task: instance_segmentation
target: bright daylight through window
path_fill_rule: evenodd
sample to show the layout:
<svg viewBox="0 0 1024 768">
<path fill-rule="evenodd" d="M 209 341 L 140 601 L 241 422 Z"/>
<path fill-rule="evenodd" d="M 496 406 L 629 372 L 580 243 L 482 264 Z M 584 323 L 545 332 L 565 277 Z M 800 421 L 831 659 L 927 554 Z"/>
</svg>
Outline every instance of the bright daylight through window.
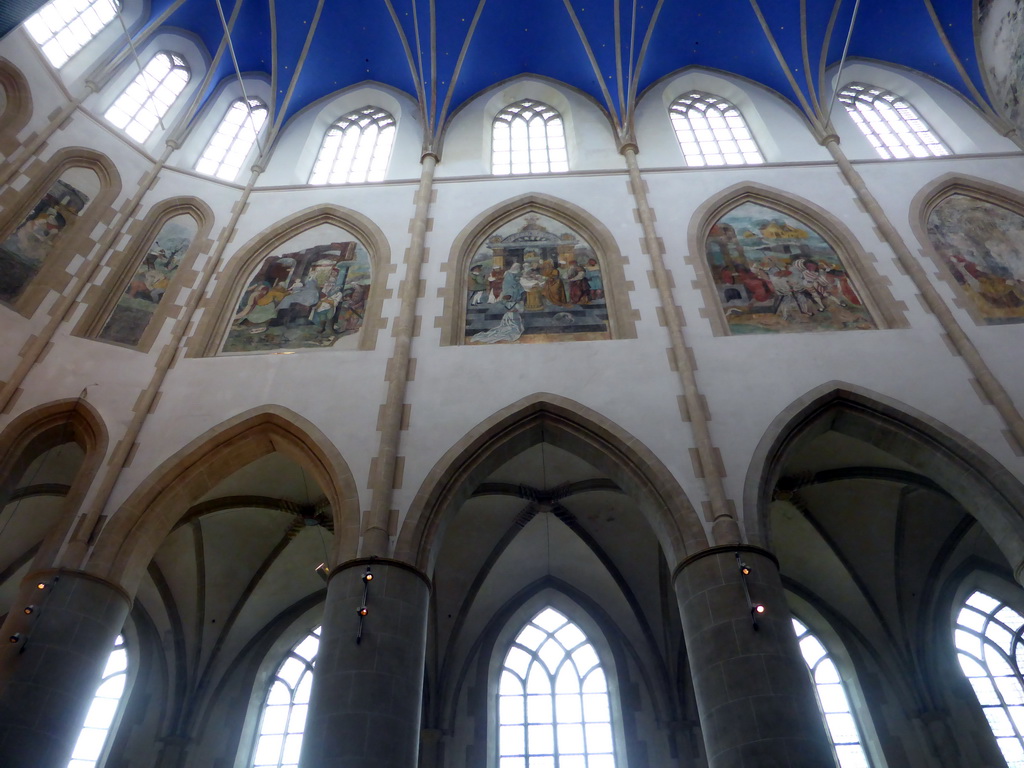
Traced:
<svg viewBox="0 0 1024 768">
<path fill-rule="evenodd" d="M 264 705 L 252 764 L 253 768 L 298 768 L 300 754 L 313 677 L 313 671 L 320 640 L 320 627 L 316 627 L 291 650 L 276 671 Z"/>
<path fill-rule="evenodd" d="M 681 96 L 671 106 L 669 111 L 676 135 L 688 166 L 705 166 L 759 164 L 765 162 L 752 136 L 741 113 L 730 103 L 716 96 L 695 91 Z"/>
<path fill-rule="evenodd" d="M 792 619 L 793 626 L 798 638 L 800 649 L 813 679 L 819 704 L 825 720 L 828 732 L 837 756 L 840 768 L 869 768 L 870 764 L 859 733 L 839 671 L 821 642 L 798 619 Z"/>
<path fill-rule="evenodd" d="M 120 5 L 113 0 L 52 0 L 25 21 L 25 28 L 40 47 L 51 64 L 56 67 L 61 67 L 116 17 Z"/>
<path fill-rule="evenodd" d="M 494 119 L 492 131 L 492 173 L 498 175 L 557 172 L 568 171 L 567 149 L 562 118 L 556 110 L 539 101 L 524 100 L 504 108 Z"/>
<path fill-rule="evenodd" d="M 614 768 L 615 761 L 607 681 L 596 652 L 582 631 L 559 612 L 547 607 L 519 632 L 505 658 L 499 681 L 498 714 L 500 768 Z"/>
<path fill-rule="evenodd" d="M 268 116 L 267 106 L 257 99 L 237 99 L 231 105 L 196 165 L 198 172 L 230 181 L 235 179 L 256 142 L 258 135 Z"/>
<path fill-rule="evenodd" d="M 940 140 L 906 100 L 891 92 L 860 83 L 852 83 L 843 88 L 838 95 L 838 99 L 881 157 L 887 159 L 898 159 L 949 155 L 950 151 Z"/>
<path fill-rule="evenodd" d="M 379 108 L 368 106 L 343 116 L 328 129 L 309 181 L 310 184 L 329 184 L 371 182 L 384 181 L 395 137 L 396 123 L 394 116 Z"/>
<path fill-rule="evenodd" d="M 176 53 L 162 52 L 155 55 L 105 113 L 105 118 L 136 141 L 145 142 L 189 82 L 190 74 L 184 59 Z"/>
<path fill-rule="evenodd" d="M 968 597 L 958 615 L 953 637 L 962 670 L 973 688 L 998 745 L 1009 768 L 1024 768 L 1024 688 L 1022 674 L 1024 663 L 1024 616 L 1004 603 L 977 590 Z"/>
<path fill-rule="evenodd" d="M 110 655 L 103 673 L 102 680 L 95 694 L 67 768 L 94 768 L 100 759 L 112 724 L 117 713 L 120 701 L 125 689 L 128 661 L 124 638 L 119 635 L 116 640 L 114 649 Z"/>
</svg>

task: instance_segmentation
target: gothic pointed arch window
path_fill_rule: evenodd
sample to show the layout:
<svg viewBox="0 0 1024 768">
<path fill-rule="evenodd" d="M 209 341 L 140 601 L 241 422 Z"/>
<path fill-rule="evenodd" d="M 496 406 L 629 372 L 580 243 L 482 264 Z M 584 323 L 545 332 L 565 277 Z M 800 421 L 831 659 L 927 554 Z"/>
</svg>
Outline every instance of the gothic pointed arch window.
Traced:
<svg viewBox="0 0 1024 768">
<path fill-rule="evenodd" d="M 312 185 L 370 182 L 383 181 L 386 175 L 396 132 L 396 120 L 390 113 L 378 107 L 367 106 L 342 116 L 327 130 L 309 181 Z"/>
<path fill-rule="evenodd" d="M 51 0 L 25 21 L 25 28 L 39 46 L 50 63 L 55 67 L 61 67 L 90 41 L 117 16 L 121 3 L 117 0 Z"/>
<path fill-rule="evenodd" d="M 801 622 L 793 617 L 792 621 L 800 649 L 815 687 L 816 696 L 840 768 L 870 768 L 871 764 L 864 746 L 859 727 L 851 707 L 847 691 L 836 664 L 821 641 Z"/>
<path fill-rule="evenodd" d="M 229 181 L 235 180 L 247 158 L 255 145 L 268 116 L 267 104 L 258 99 L 234 99 L 196 164 L 195 168 L 198 172 Z"/>
<path fill-rule="evenodd" d="M 840 90 L 838 97 L 852 119 L 881 157 L 885 159 L 897 159 L 945 156 L 952 153 L 907 100 L 890 91 L 862 83 L 849 83 Z"/>
<path fill-rule="evenodd" d="M 761 164 L 764 159 L 740 111 L 731 103 L 720 97 L 698 91 L 691 91 L 676 99 L 669 108 L 670 117 L 682 152 L 688 166 L 707 166 Z"/>
<path fill-rule="evenodd" d="M 1004 602 L 981 591 L 975 591 L 968 596 L 957 615 L 954 631 L 954 641 L 960 665 L 974 692 L 1007 764 L 1012 767 L 1024 766 L 1024 637 L 1024 615 Z"/>
<path fill-rule="evenodd" d="M 497 697 L 498 757 L 496 763 L 499 768 L 524 768 L 528 765 L 552 768 L 614 768 L 616 762 L 608 681 L 595 648 L 580 627 L 554 608 L 545 607 L 519 631 L 505 655 L 500 672 Z"/>
<path fill-rule="evenodd" d="M 126 687 L 128 675 L 128 655 L 123 635 L 119 635 L 116 639 L 114 648 L 107 661 L 100 684 L 97 689 L 74 748 L 68 768 L 95 768 L 102 758 L 109 740 L 111 729 L 117 716 Z"/>
<path fill-rule="evenodd" d="M 284 659 L 275 671 L 262 709 L 259 728 L 251 765 L 255 768 L 294 768 L 298 764 L 309 701 L 321 630 L 319 625 L 287 652 Z"/>
<path fill-rule="evenodd" d="M 502 109 L 494 118 L 492 129 L 492 174 L 498 175 L 564 172 L 569 171 L 566 141 L 563 120 L 558 111 L 543 102 L 525 98 Z"/>
<path fill-rule="evenodd" d="M 163 51 L 154 55 L 105 113 L 105 118 L 116 127 L 122 130 L 131 138 L 141 143 L 145 142 L 167 114 L 190 80 L 190 70 L 184 58 L 179 54 L 167 51 Z"/>
</svg>

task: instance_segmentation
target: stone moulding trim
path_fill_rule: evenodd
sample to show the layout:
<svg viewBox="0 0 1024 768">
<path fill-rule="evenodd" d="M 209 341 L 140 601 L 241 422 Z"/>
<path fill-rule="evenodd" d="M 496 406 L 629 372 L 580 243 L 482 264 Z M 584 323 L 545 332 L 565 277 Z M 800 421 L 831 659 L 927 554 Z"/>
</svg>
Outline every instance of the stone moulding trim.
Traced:
<svg viewBox="0 0 1024 768">
<path fill-rule="evenodd" d="M 28 123 L 32 114 L 33 104 L 29 84 L 23 73 L 12 63 L 5 58 L 0 57 L 0 87 L 3 91 L 6 101 L 5 107 L 0 117 L 0 151 L 9 156 L 20 146 L 16 136 Z"/>
<path fill-rule="evenodd" d="M 239 298 L 245 287 L 244 282 L 266 256 L 297 235 L 322 224 L 330 224 L 348 230 L 367 248 L 371 264 L 372 281 L 359 342 L 359 350 L 372 350 L 376 348 L 377 334 L 384 327 L 381 315 L 386 292 L 387 279 L 391 269 L 391 249 L 385 233 L 367 217 L 353 210 L 330 204 L 314 206 L 298 212 L 259 233 L 227 259 L 225 267 L 214 277 L 215 283 L 210 299 L 204 301 L 205 308 L 194 332 L 187 342 L 187 357 L 208 357 L 218 355 Z"/>
<path fill-rule="evenodd" d="M 602 223 L 582 208 L 552 196 L 536 193 L 531 193 L 505 201 L 482 212 L 466 225 L 453 242 L 442 292 L 443 310 L 440 320 L 442 346 L 461 345 L 465 336 L 466 290 L 466 274 L 468 265 L 482 239 L 495 229 L 523 214 L 536 212 L 554 219 L 577 230 L 597 252 L 602 269 L 612 339 L 637 339 L 633 309 L 630 304 L 624 269 L 625 260 L 613 235 Z"/>
<path fill-rule="evenodd" d="M 406 571 L 413 574 L 421 579 L 429 591 L 433 591 L 432 580 L 421 570 L 412 564 L 397 559 L 381 557 L 361 557 L 341 562 L 333 568 L 328 578 L 328 583 L 338 575 L 345 571 L 353 569 L 379 565 Z"/>
<path fill-rule="evenodd" d="M 751 202 L 775 209 L 801 219 L 818 231 L 836 250 L 850 274 L 857 289 L 880 329 L 905 328 L 910 326 L 904 312 L 890 292 L 887 282 L 879 273 L 853 233 L 835 216 L 812 202 L 771 187 L 751 182 L 745 182 L 732 186 L 715 195 L 698 208 L 691 219 L 688 235 L 690 260 L 696 273 L 705 305 L 703 314 L 707 317 L 715 336 L 732 336 L 710 272 L 705 252 L 707 238 L 713 224 L 731 210 L 746 202 Z"/>
<path fill-rule="evenodd" d="M 693 563 L 705 558 L 724 554 L 745 553 L 757 554 L 770 560 L 778 570 L 780 562 L 773 553 L 761 547 L 754 545 L 741 544 L 739 545 L 729 545 L 713 546 L 688 556 L 679 563 L 671 574 L 670 580 L 674 583 L 682 572 Z"/>
</svg>

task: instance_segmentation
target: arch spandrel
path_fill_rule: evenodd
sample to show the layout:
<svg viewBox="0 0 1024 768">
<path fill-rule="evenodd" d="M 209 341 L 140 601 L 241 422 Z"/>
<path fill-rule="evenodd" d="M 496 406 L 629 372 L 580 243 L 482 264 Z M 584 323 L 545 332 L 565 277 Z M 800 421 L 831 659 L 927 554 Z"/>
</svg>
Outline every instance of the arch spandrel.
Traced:
<svg viewBox="0 0 1024 768">
<path fill-rule="evenodd" d="M 334 563 L 355 557 L 359 533 L 359 502 L 356 484 L 345 460 L 324 434 L 312 423 L 283 406 L 268 406 L 247 411 L 207 431 L 163 462 L 110 517 L 102 529 L 84 569 L 91 573 L 118 583 L 131 592 L 142 577 L 147 565 L 180 518 L 187 514 L 191 505 L 228 476 L 269 453 L 281 453 L 303 468 L 324 493 L 331 510 L 335 533 L 331 556 Z"/>
<path fill-rule="evenodd" d="M 675 563 L 709 545 L 706 528 L 681 486 L 657 456 L 640 441 L 603 416 L 570 399 L 549 393 L 538 393 L 505 407 L 471 430 L 434 465 L 419 488 L 400 531 L 394 557 L 413 564 L 428 575 L 433 571 L 448 520 L 471 494 L 480 482 L 509 458 L 534 445 L 546 442 L 574 454 L 610 476 L 637 504 L 657 538 L 668 562 Z"/>
</svg>

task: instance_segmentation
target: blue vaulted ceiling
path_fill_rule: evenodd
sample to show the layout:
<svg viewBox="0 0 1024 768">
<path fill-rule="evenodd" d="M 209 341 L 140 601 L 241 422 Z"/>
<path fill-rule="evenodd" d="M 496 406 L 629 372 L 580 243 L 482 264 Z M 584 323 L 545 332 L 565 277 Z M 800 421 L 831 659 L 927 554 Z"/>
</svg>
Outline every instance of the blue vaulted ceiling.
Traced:
<svg viewBox="0 0 1024 768">
<path fill-rule="evenodd" d="M 221 0 L 226 17 L 238 14 L 231 34 L 241 71 L 273 75 L 276 102 L 271 108 L 285 120 L 321 97 L 368 79 L 401 89 L 419 102 L 424 120 L 436 133 L 459 105 L 490 86 L 525 72 L 550 77 L 586 92 L 606 108 L 617 124 L 627 122 L 637 95 L 661 77 L 691 65 L 713 68 L 761 82 L 813 117 L 826 84 L 822 72 L 840 60 L 855 6 L 854 0 Z M 973 0 L 861 0 L 848 55 L 910 67 L 943 81 L 976 102 L 985 91 L 976 56 Z M 223 41 L 223 29 L 215 0 L 186 0 L 162 23 L 196 33 L 212 54 Z M 223 56 L 207 95 L 235 71 L 229 55 Z M 173 6 L 171 0 L 151 0 L 151 20 Z"/>
</svg>

